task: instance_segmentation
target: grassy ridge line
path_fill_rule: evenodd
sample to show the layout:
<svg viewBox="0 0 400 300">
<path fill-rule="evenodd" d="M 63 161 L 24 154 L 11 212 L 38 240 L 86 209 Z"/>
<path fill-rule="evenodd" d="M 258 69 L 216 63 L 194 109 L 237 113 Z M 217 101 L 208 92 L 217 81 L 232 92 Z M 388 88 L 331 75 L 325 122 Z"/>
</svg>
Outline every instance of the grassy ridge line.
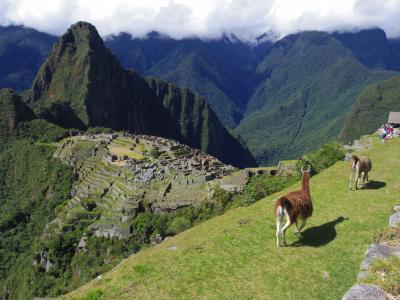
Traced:
<svg viewBox="0 0 400 300">
<path fill-rule="evenodd" d="M 400 174 L 400 159 L 396 154 L 400 149 L 400 140 L 394 140 L 387 144 L 382 145 L 374 138 L 374 147 L 368 153 L 373 162 L 373 169 L 370 176 L 373 181 L 385 182 L 382 188 L 348 192 L 348 167 L 346 162 L 340 162 L 311 179 L 311 191 L 315 209 L 313 217 L 309 220 L 304 234 L 307 245 L 299 247 L 275 248 L 275 227 L 273 213 L 273 200 L 287 191 L 297 189 L 299 183 L 279 193 L 266 198 L 247 208 L 234 209 L 221 216 L 210 220 L 176 236 L 155 247 L 150 248 L 130 258 L 125 262 L 96 280 L 61 298 L 64 299 L 80 299 L 92 291 L 98 291 L 99 299 L 128 299 L 133 298 L 186 299 L 190 298 L 213 299 L 282 299 L 339 299 L 355 281 L 364 252 L 372 241 L 374 233 L 387 225 L 387 218 L 394 204 L 398 203 L 396 196 L 400 187 L 400 183 L 397 179 Z M 291 228 L 287 238 L 289 243 L 297 240 Z M 342 216 L 349 219 L 335 224 L 335 220 Z M 176 251 L 169 248 L 176 247 Z"/>
</svg>

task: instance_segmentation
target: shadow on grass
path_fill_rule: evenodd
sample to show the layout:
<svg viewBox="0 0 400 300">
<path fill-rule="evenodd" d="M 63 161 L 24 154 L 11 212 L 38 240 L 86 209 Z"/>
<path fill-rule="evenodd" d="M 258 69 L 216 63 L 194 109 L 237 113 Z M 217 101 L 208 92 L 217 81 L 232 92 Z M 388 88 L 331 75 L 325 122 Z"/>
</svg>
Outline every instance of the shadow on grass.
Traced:
<svg viewBox="0 0 400 300">
<path fill-rule="evenodd" d="M 382 188 L 386 186 L 386 183 L 385 182 L 370 180 L 372 181 L 370 181 L 365 184 L 367 190 L 368 189 L 378 189 Z"/>
<path fill-rule="evenodd" d="M 295 242 L 291 245 L 296 247 L 301 246 L 305 246 L 318 247 L 326 245 L 335 239 L 337 235 L 336 231 L 335 226 L 345 220 L 349 219 L 341 216 L 335 220 L 322 224 L 322 225 L 309 228 L 304 231 L 298 241 Z"/>
</svg>

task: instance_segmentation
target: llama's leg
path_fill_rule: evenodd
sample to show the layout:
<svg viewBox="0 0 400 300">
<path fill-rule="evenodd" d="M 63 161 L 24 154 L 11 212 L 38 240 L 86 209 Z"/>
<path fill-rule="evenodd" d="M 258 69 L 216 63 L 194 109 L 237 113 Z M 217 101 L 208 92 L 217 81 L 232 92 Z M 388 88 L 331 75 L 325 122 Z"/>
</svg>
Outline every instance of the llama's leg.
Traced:
<svg viewBox="0 0 400 300">
<path fill-rule="evenodd" d="M 296 228 L 295 235 L 297 236 L 299 233 L 298 221 L 296 220 L 295 219 L 295 223 L 294 223 Z"/>
<path fill-rule="evenodd" d="M 360 179 L 360 172 L 357 172 L 356 180 L 355 183 L 355 187 L 357 191 L 358 187 Z"/>
<path fill-rule="evenodd" d="M 301 234 L 301 230 L 302 230 L 306 223 L 306 220 L 304 219 L 302 219 L 302 222 L 298 230 L 298 233 Z"/>
<path fill-rule="evenodd" d="M 276 224 L 277 228 L 276 231 L 276 235 L 277 247 L 281 246 L 280 245 L 279 238 L 281 231 L 282 222 L 284 215 L 283 210 L 281 206 L 280 205 L 277 209 Z"/>
<path fill-rule="evenodd" d="M 349 189 L 352 190 L 352 185 L 354 173 L 354 171 L 350 171 L 350 182 Z"/>
<path fill-rule="evenodd" d="M 367 176 L 367 172 L 364 172 L 363 177 L 363 189 L 365 189 L 365 183 Z"/>
<path fill-rule="evenodd" d="M 283 242 L 285 246 L 287 245 L 286 238 L 286 231 L 292 224 L 292 222 L 291 222 L 289 214 L 286 208 L 284 209 L 283 209 L 287 219 L 287 221 L 283 228 L 282 227 Z"/>
</svg>

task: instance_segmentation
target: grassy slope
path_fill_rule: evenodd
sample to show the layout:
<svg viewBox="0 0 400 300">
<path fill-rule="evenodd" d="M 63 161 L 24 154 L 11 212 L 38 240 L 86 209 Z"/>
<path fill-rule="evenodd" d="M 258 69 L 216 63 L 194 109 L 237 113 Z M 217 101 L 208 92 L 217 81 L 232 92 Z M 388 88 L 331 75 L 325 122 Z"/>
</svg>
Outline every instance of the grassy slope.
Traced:
<svg viewBox="0 0 400 300">
<path fill-rule="evenodd" d="M 273 195 L 247 208 L 234 209 L 219 217 L 210 220 L 162 243 L 133 256 L 113 270 L 66 296 L 67 299 L 79 299 L 90 291 L 100 290 L 104 299 L 157 298 L 248 299 L 258 298 L 269 299 L 339 299 L 355 281 L 364 252 L 371 241 L 375 232 L 386 225 L 389 214 L 394 204 L 398 202 L 396 195 L 400 187 L 400 183 L 397 179 L 400 174 L 400 157 L 394 154 L 400 150 L 400 139 L 395 139 L 381 146 L 375 138 L 373 148 L 368 154 L 374 163 L 370 178 L 386 184 L 383 188 L 348 192 L 348 167 L 346 162 L 340 162 L 311 179 L 311 189 L 315 209 L 313 217 L 309 220 L 304 234 L 306 245 L 299 247 L 275 248 L 275 227 L 273 215 L 273 200 L 286 191 L 297 189 L 297 184 L 278 194 Z M 288 236 L 289 243 L 297 240 L 290 228 Z M 338 223 L 333 222 L 343 215 L 349 219 Z M 329 278 L 324 278 L 325 271 L 329 274 Z M 175 246 L 176 250 L 168 249 Z"/>
</svg>

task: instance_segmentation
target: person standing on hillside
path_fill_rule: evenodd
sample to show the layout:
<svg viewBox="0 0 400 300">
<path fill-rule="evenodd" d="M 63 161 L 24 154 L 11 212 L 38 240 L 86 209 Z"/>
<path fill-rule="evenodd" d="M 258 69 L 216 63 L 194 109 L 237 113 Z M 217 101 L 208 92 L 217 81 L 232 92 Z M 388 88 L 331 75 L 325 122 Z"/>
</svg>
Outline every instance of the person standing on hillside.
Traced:
<svg viewBox="0 0 400 300">
<path fill-rule="evenodd" d="M 393 127 L 394 126 L 390 125 L 388 126 L 387 126 L 386 130 L 387 134 L 385 138 L 385 142 L 386 141 L 392 138 L 393 134 Z"/>
<path fill-rule="evenodd" d="M 382 143 L 384 143 L 387 135 L 387 129 L 386 124 L 384 125 L 382 125 L 381 130 L 380 138 L 382 141 Z"/>
</svg>

